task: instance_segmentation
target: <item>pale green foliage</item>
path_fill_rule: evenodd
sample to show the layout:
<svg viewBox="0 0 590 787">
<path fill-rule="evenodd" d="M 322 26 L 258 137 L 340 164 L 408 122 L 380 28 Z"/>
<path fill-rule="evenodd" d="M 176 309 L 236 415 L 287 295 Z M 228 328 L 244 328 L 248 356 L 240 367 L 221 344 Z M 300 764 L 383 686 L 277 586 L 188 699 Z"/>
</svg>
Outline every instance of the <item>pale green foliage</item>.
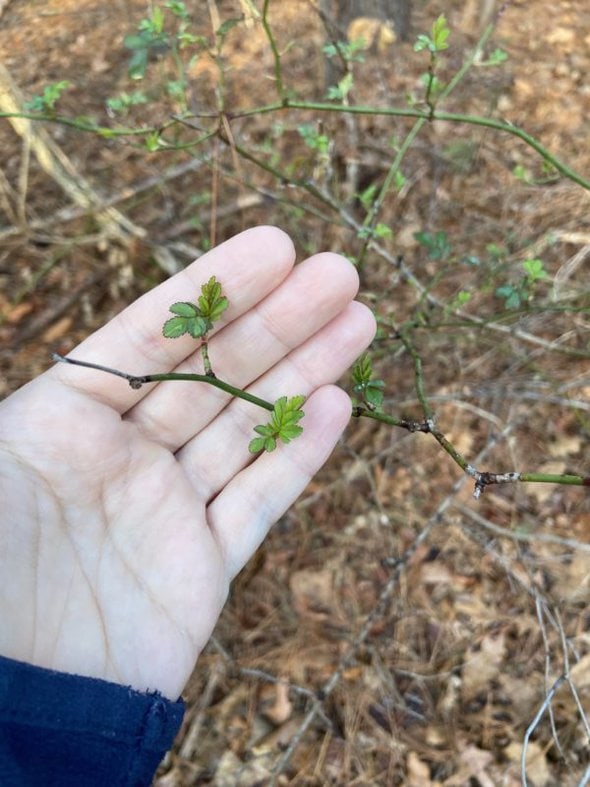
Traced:
<svg viewBox="0 0 590 787">
<path fill-rule="evenodd" d="M 338 56 L 342 57 L 347 63 L 357 62 L 362 63 L 366 60 L 364 52 L 367 42 L 362 38 L 350 41 L 340 41 L 337 43 L 331 43 L 327 44 L 322 48 L 327 57 L 332 58 Z"/>
<path fill-rule="evenodd" d="M 249 445 L 249 451 L 254 454 L 263 451 L 271 452 L 275 449 L 278 440 L 286 444 L 301 434 L 303 428 L 297 422 L 304 416 L 304 412 L 301 408 L 305 400 L 305 396 L 298 395 L 290 398 L 282 397 L 275 402 L 273 411 L 270 421 L 264 425 L 258 425 L 254 429 L 260 436 L 252 440 Z"/>
<path fill-rule="evenodd" d="M 169 310 L 176 316 L 167 320 L 163 327 L 163 335 L 168 338 L 177 338 L 187 333 L 194 338 L 200 338 L 205 336 L 224 312 L 228 305 L 228 299 L 223 295 L 221 286 L 213 275 L 206 284 L 202 284 L 201 293 L 196 304 L 189 302 L 178 302 L 171 305 Z"/>
<path fill-rule="evenodd" d="M 533 290 L 536 282 L 547 279 L 548 275 L 545 269 L 543 261 L 537 258 L 531 258 L 523 261 L 522 266 L 524 274 L 517 283 L 513 283 L 509 282 L 496 288 L 495 295 L 504 299 L 506 309 L 517 309 L 523 305 L 531 301 L 533 297 Z"/>
<path fill-rule="evenodd" d="M 123 91 L 116 97 L 106 99 L 106 105 L 111 112 L 117 112 L 121 113 L 126 111 L 130 107 L 148 103 L 148 99 L 144 92 L 139 90 L 135 90 L 130 93 Z"/>
<path fill-rule="evenodd" d="M 380 409 L 383 402 L 385 384 L 383 380 L 373 378 L 372 364 L 369 356 L 365 352 L 358 360 L 354 366 L 352 374 L 354 385 L 352 391 L 360 397 L 360 403 L 368 409 L 374 411 Z"/>
<path fill-rule="evenodd" d="M 55 106 L 64 91 L 72 87 L 72 83 L 67 80 L 63 80 L 50 84 L 45 87 L 42 94 L 35 96 L 29 101 L 24 104 L 25 110 L 53 113 L 55 110 Z"/>
<path fill-rule="evenodd" d="M 450 32 L 445 16 L 442 13 L 432 25 L 431 35 L 421 34 L 417 36 L 416 44 L 414 46 L 414 51 L 418 52 L 427 49 L 431 54 L 435 54 L 448 48 L 447 42 Z"/>
</svg>

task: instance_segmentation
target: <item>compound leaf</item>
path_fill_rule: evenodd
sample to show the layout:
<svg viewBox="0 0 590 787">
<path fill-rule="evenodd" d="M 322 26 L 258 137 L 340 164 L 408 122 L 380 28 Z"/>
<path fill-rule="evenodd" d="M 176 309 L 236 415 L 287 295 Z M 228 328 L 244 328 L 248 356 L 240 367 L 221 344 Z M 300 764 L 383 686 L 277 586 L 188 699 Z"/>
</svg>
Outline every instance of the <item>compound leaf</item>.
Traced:
<svg viewBox="0 0 590 787">
<path fill-rule="evenodd" d="M 212 327 L 214 322 L 218 319 L 228 306 L 228 300 L 222 293 L 221 286 L 213 275 L 206 284 L 202 284 L 201 293 L 196 304 L 189 302 L 176 302 L 169 307 L 170 312 L 176 315 L 164 324 L 163 333 L 166 338 L 177 338 L 187 333 L 195 339 L 205 337 Z"/>
<path fill-rule="evenodd" d="M 283 396 L 276 401 L 270 421 L 266 424 L 254 427 L 255 432 L 262 437 L 252 439 L 249 445 L 250 453 L 257 453 L 262 450 L 271 451 L 275 449 L 278 440 L 286 444 L 300 435 L 304 429 L 296 423 L 304 416 L 304 412 L 301 408 L 306 399 L 302 394 L 289 398 Z"/>
</svg>

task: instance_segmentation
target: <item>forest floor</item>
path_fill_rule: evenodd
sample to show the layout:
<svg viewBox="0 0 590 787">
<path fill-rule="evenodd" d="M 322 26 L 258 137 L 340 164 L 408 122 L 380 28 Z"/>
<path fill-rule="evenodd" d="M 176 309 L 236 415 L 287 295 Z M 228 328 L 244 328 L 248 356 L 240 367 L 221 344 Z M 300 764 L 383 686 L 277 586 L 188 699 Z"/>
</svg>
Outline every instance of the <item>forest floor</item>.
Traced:
<svg viewBox="0 0 590 787">
<path fill-rule="evenodd" d="M 188 709 L 181 733 L 159 772 L 157 787 L 200 785 L 383 785 L 481 787 L 520 785 L 524 737 L 528 784 L 539 787 L 586 785 L 590 766 L 590 497 L 586 488 L 534 483 L 491 486 L 475 501 L 472 482 L 429 435 L 410 432 L 354 418 L 330 460 L 235 581 L 227 607 L 185 693 Z M 381 329 L 371 353 L 376 373 L 386 383 L 383 410 L 400 418 L 422 419 L 413 359 L 397 333 L 405 325 L 422 362 L 424 387 L 440 428 L 458 452 L 483 470 L 590 474 L 590 191 L 545 167 L 537 152 L 509 135 L 479 126 L 435 121 L 421 130 L 401 162 L 404 176 L 385 198 L 378 220 L 387 229 L 362 262 L 360 295 L 377 313 Z M 99 221 L 38 164 L 34 145 L 5 119 L 0 123 L 0 397 L 8 394 L 48 367 L 52 351 L 67 352 L 143 292 L 214 244 L 253 224 L 276 223 L 292 234 L 300 258 L 327 247 L 358 258 L 365 244 L 357 228 L 414 120 L 368 113 L 358 116 L 298 110 L 233 119 L 229 129 L 198 146 L 150 153 L 133 137 L 107 139 L 57 123 L 44 125 L 47 133 L 89 188 L 141 230 L 127 235 Z M 0 60 L 26 99 L 61 79 L 71 83 L 57 106 L 61 115 L 98 118 L 102 124 L 159 125 L 171 117 L 171 61 L 165 49 L 150 63 L 145 81 L 130 81 L 124 39 L 148 13 L 140 0 L 9 0 L 0 14 Z M 523 128 L 575 172 L 590 177 L 590 8 L 587 1 L 515 0 L 502 13 L 484 52 L 500 48 L 509 58 L 493 67 L 476 61 L 443 106 L 449 111 L 501 118 Z M 276 74 L 268 38 L 257 20 L 229 26 L 223 40 L 211 32 L 220 22 L 239 17 L 249 3 L 195 1 L 198 32 L 211 46 L 188 66 L 190 108 L 202 133 L 222 98 L 228 115 L 275 100 Z M 466 0 L 424 1 L 415 10 L 408 42 L 377 41 L 354 68 L 349 104 L 407 108 L 408 96 L 419 95 L 428 55 L 412 51 L 414 39 L 444 11 L 453 30 L 438 73 L 444 82 L 456 74 L 477 39 L 479 22 Z M 325 101 L 323 44 L 327 34 L 311 1 L 274 0 L 269 18 L 281 55 L 284 82 L 303 99 Z M 122 117 L 106 110 L 106 100 L 142 88 L 151 100 Z M 522 262 L 539 258 L 547 277 L 527 281 Z M 551 688 L 562 674 L 566 678 L 547 702 Z"/>
</svg>

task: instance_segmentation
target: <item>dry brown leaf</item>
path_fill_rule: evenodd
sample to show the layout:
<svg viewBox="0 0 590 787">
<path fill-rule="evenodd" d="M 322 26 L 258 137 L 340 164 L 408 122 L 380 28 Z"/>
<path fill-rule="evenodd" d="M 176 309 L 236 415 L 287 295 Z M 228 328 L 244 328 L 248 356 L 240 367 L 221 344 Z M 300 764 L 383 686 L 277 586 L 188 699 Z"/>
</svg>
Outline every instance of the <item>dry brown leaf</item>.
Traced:
<svg viewBox="0 0 590 787">
<path fill-rule="evenodd" d="M 462 615 L 467 617 L 472 620 L 481 622 L 489 622 L 497 620 L 498 616 L 498 612 L 493 602 L 489 602 L 478 593 L 473 592 L 468 594 L 464 593 L 460 595 L 455 599 L 454 606 L 457 615 Z"/>
<path fill-rule="evenodd" d="M 571 44 L 576 39 L 576 31 L 571 28 L 560 27 L 555 28 L 544 37 L 548 44 Z"/>
<path fill-rule="evenodd" d="M 570 671 L 571 680 L 579 691 L 590 686 L 590 652 L 580 659 L 580 661 L 573 666 Z"/>
<path fill-rule="evenodd" d="M 520 718 L 528 718 L 537 708 L 540 694 L 543 684 L 543 677 L 539 673 L 528 676 L 526 680 L 511 675 L 504 671 L 500 676 L 499 680 L 505 695 L 510 698 L 513 707 L 518 710 L 518 714 Z"/>
<path fill-rule="evenodd" d="M 486 686 L 497 677 L 505 656 L 505 638 L 503 632 L 492 635 L 486 635 L 481 641 L 479 651 L 468 651 L 463 668 L 463 692 L 468 695 L 474 694 Z"/>
<path fill-rule="evenodd" d="M 562 598 L 570 602 L 578 602 L 586 600 L 590 602 L 590 561 L 587 554 L 579 552 L 574 555 L 573 559 L 569 564 L 561 566 L 557 577 L 556 589 Z"/>
<path fill-rule="evenodd" d="M 534 782 L 535 787 L 547 787 L 553 784 L 552 777 L 543 749 L 535 742 L 529 742 L 527 746 L 526 769 L 527 776 Z M 511 742 L 503 751 L 510 761 L 520 768 L 520 763 L 523 749 L 522 744 L 515 742 Z"/>
<path fill-rule="evenodd" d="M 215 786 L 220 787 L 253 787 L 267 782 L 271 775 L 272 755 L 259 756 L 245 764 L 232 752 L 228 749 L 221 757 L 215 775 Z"/>
<path fill-rule="evenodd" d="M 474 779 L 482 787 L 495 787 L 494 781 L 490 777 L 487 772 L 488 766 L 493 762 L 494 758 L 491 752 L 483 750 L 474 746 L 469 746 L 461 750 L 459 756 L 459 770 L 452 776 L 443 782 L 444 787 L 462 787 L 466 784 L 470 784 Z"/>
<path fill-rule="evenodd" d="M 54 323 L 43 333 L 42 338 L 43 342 L 50 344 L 57 341 L 70 332 L 74 320 L 70 316 L 65 316 Z"/>
<path fill-rule="evenodd" d="M 582 440 L 581 435 L 561 435 L 558 440 L 553 443 L 549 444 L 549 454 L 555 458 L 561 458 L 579 452 L 582 445 Z"/>
<path fill-rule="evenodd" d="M 425 584 L 450 584 L 453 578 L 451 573 L 445 565 L 439 561 L 431 561 L 433 562 L 424 563 L 420 568 L 420 580 Z"/>
<path fill-rule="evenodd" d="M 34 309 L 33 304 L 29 301 L 23 302 L 15 306 L 8 305 L 5 311 L 2 309 L 5 318 L 7 322 L 13 325 L 17 324 L 21 319 L 31 313 Z"/>
<path fill-rule="evenodd" d="M 301 617 L 307 617 L 317 620 L 324 620 L 332 614 L 334 599 L 333 571 L 329 569 L 316 570 L 305 569 L 292 573 L 289 582 L 293 600 L 293 607 Z"/>
<path fill-rule="evenodd" d="M 430 770 L 428 765 L 420 760 L 418 755 L 412 751 L 407 754 L 406 766 L 407 778 L 405 783 L 407 787 L 426 787 L 434 785 L 430 778 Z"/>
<path fill-rule="evenodd" d="M 363 41 L 363 49 L 368 49 L 375 45 L 380 53 L 387 51 L 388 46 L 395 42 L 397 38 L 392 25 L 388 22 L 370 17 L 358 17 L 350 23 L 347 32 L 347 37 L 349 41 Z"/>
<path fill-rule="evenodd" d="M 450 432 L 447 437 L 455 449 L 464 457 L 469 458 L 473 450 L 474 438 L 474 433 L 465 427 Z"/>
<path fill-rule="evenodd" d="M 275 700 L 273 705 L 264 711 L 264 715 L 277 725 L 283 723 L 291 716 L 293 709 L 289 696 L 289 689 L 287 684 L 283 682 L 279 682 L 273 687 L 275 691 Z"/>
</svg>

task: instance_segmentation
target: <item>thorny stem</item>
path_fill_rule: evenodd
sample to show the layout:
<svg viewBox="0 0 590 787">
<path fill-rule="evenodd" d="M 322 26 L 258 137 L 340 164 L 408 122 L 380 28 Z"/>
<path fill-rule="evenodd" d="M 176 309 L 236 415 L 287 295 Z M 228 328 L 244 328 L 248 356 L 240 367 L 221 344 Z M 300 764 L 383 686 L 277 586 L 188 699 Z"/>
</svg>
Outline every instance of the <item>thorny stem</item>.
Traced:
<svg viewBox="0 0 590 787">
<path fill-rule="evenodd" d="M 414 421 L 407 419 L 400 419 L 382 412 L 369 410 L 362 406 L 358 406 L 353 409 L 353 417 L 362 417 L 369 418 L 382 423 L 403 428 L 412 433 L 419 432 L 431 434 L 461 469 L 475 481 L 474 497 L 478 499 L 488 485 L 520 482 L 537 483 L 549 483 L 566 485 L 590 487 L 590 476 L 584 476 L 571 474 L 529 473 L 514 472 L 498 473 L 477 470 L 460 454 L 440 430 L 436 428 L 433 418 L 428 418 L 424 421 Z"/>
<path fill-rule="evenodd" d="M 228 114 L 228 119 L 240 118 L 276 112 L 281 110 L 298 109 L 332 113 L 336 112 L 380 116 L 412 117 L 426 121 L 437 120 L 483 126 L 507 133 L 520 139 L 535 150 L 543 159 L 549 163 L 561 174 L 586 189 L 590 191 L 590 181 L 579 175 L 549 152 L 542 144 L 524 130 L 505 121 L 492 118 L 458 113 L 435 111 L 431 117 L 429 112 L 420 109 L 389 107 L 375 107 L 360 105 L 347 105 L 286 99 L 285 102 L 268 104 L 239 112 Z"/>
<path fill-rule="evenodd" d="M 209 374 L 170 373 L 139 375 L 134 375 L 102 365 L 70 358 L 54 353 L 52 357 L 55 362 L 64 362 L 69 364 L 97 370 L 117 376 L 127 380 L 133 389 L 140 389 L 145 383 L 180 380 L 206 383 L 234 396 L 256 405 L 268 411 L 274 411 L 274 405 L 269 402 L 232 385 Z"/>
<path fill-rule="evenodd" d="M 434 423 L 434 413 L 427 399 L 424 383 L 423 368 L 421 357 L 411 342 L 409 338 L 407 330 L 402 330 L 399 334 L 400 340 L 414 361 L 415 383 L 417 396 L 423 411 L 427 424 L 430 420 Z"/>
<path fill-rule="evenodd" d="M 522 473 L 517 472 L 499 473 L 480 471 L 473 467 L 436 426 L 435 414 L 427 398 L 424 383 L 422 358 L 410 340 L 406 330 L 399 331 L 399 337 L 414 363 L 416 393 L 425 417 L 424 421 L 420 422 L 393 418 L 377 411 L 372 411 L 361 406 L 353 409 L 353 417 L 367 417 L 414 432 L 418 431 L 431 434 L 443 449 L 463 471 L 475 481 L 474 497 L 478 499 L 487 486 L 494 484 L 522 482 L 554 483 L 567 485 L 590 486 L 590 478 L 572 474 Z"/>
<path fill-rule="evenodd" d="M 535 151 L 560 174 L 584 188 L 590 191 L 590 181 L 577 173 L 557 158 L 535 138 L 522 129 L 506 121 L 473 115 L 438 111 L 431 113 L 420 109 L 333 104 L 325 102 L 301 101 L 285 97 L 280 101 L 238 112 L 226 114 L 228 120 L 268 114 L 285 110 L 304 110 L 333 113 L 344 113 L 377 116 L 411 117 L 425 121 L 433 121 L 438 120 L 462 124 L 469 124 L 489 128 L 517 137 Z M 97 134 L 106 138 L 129 136 L 146 136 L 163 130 L 179 120 L 175 119 L 155 127 L 125 128 L 116 129 L 96 125 L 63 116 L 54 117 L 24 112 L 0 112 L 0 118 L 20 117 L 34 121 L 52 122 Z M 169 145 L 170 149 L 195 147 L 201 140 Z M 192 117 L 218 117 L 218 113 L 201 113 L 183 118 L 185 122 Z"/>
<path fill-rule="evenodd" d="M 400 419 L 382 412 L 369 410 L 362 406 L 358 406 L 353 409 L 353 417 L 362 417 L 369 418 L 382 423 L 403 428 L 412 433 L 419 432 L 431 434 L 461 469 L 475 481 L 474 497 L 478 499 L 488 485 L 520 482 L 537 483 L 547 483 L 590 487 L 590 476 L 584 476 L 571 474 L 529 473 L 514 472 L 498 473 L 477 470 L 462 456 L 435 425 L 434 420 L 429 418 L 424 421 L 414 421 L 407 419 Z"/>
<path fill-rule="evenodd" d="M 406 429 L 411 432 L 430 433 L 463 471 L 475 481 L 474 497 L 479 498 L 487 485 L 505 483 L 526 482 L 549 483 L 590 487 L 590 478 L 571 474 L 523 473 L 514 472 L 504 473 L 495 473 L 478 471 L 461 455 L 435 425 L 433 412 L 426 399 L 422 381 L 420 387 L 419 397 L 425 411 L 429 413 L 425 421 L 421 422 L 395 418 L 384 413 L 367 409 L 362 406 L 353 407 L 352 416 L 370 418 L 379 422 Z M 55 361 L 97 370 L 126 379 L 133 389 L 139 389 L 146 383 L 178 380 L 207 383 L 235 397 L 251 403 L 270 412 L 274 410 L 274 404 L 269 402 L 232 385 L 214 376 L 210 361 L 205 363 L 205 354 L 208 360 L 207 350 L 202 351 L 206 374 L 171 373 L 135 375 L 99 364 L 70 358 L 54 353 L 51 358 Z M 421 378 L 421 360 L 413 347 L 417 381 Z"/>
<path fill-rule="evenodd" d="M 232 113 L 227 113 L 228 120 L 258 116 L 287 110 L 303 110 L 332 113 L 343 113 L 378 116 L 411 117 L 424 122 L 437 120 L 485 127 L 517 137 L 540 155 L 543 160 L 550 164 L 563 176 L 576 183 L 585 189 L 590 190 L 590 181 L 577 173 L 557 158 L 535 138 L 522 129 L 506 121 L 493 118 L 459 113 L 445 112 L 437 110 L 433 112 L 410 107 L 380 107 L 360 105 L 347 105 L 291 99 L 285 93 L 279 66 L 280 81 L 277 81 L 277 88 L 281 96 L 279 101 Z M 157 126 L 147 126 L 136 128 L 113 128 L 90 123 L 84 119 L 53 115 L 49 116 L 30 112 L 0 112 L 0 118 L 20 117 L 34 121 L 51 122 L 73 127 L 78 130 L 95 133 L 106 138 L 130 136 L 146 136 L 156 132 L 161 133 L 175 123 L 180 122 L 180 118 L 176 117 Z M 469 58 L 438 99 L 438 103 L 450 93 L 471 63 Z M 182 118 L 185 123 L 192 118 L 207 117 L 214 119 L 218 117 L 219 112 L 205 112 L 203 113 L 192 113 Z M 198 143 L 190 142 L 183 147 L 191 147 Z M 280 57 L 275 43 L 276 55 Z M 275 60 L 275 78 L 277 73 Z M 180 142 L 178 149 L 184 146 Z"/>
</svg>

